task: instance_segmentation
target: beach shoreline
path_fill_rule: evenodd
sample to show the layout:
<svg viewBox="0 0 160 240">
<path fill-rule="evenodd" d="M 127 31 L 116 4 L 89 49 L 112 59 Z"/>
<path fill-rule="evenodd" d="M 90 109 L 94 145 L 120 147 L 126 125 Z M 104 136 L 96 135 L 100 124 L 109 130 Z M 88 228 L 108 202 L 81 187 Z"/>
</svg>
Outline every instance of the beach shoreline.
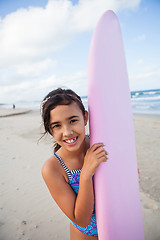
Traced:
<svg viewBox="0 0 160 240">
<path fill-rule="evenodd" d="M 22 114 L 23 110 L 21 108 L 21 115 L 15 115 L 0 118 L 0 143 L 1 147 L 0 160 L 1 167 L 0 174 L 1 178 L 0 203 L 0 240 L 27 239 L 40 240 L 44 238 L 47 240 L 55 239 L 69 240 L 69 222 L 53 200 L 49 193 L 41 176 L 41 168 L 43 164 L 53 153 L 53 139 L 48 136 L 39 140 L 43 131 L 41 118 L 39 110 L 33 110 Z M 160 137 L 160 115 L 137 114 L 133 114 L 137 160 L 139 171 L 140 197 L 142 209 L 143 221 L 145 236 L 145 240 L 155 240 L 160 239 L 160 231 L 159 227 L 160 213 L 160 176 L 159 178 L 160 163 L 159 159 L 160 153 L 159 143 Z"/>
</svg>

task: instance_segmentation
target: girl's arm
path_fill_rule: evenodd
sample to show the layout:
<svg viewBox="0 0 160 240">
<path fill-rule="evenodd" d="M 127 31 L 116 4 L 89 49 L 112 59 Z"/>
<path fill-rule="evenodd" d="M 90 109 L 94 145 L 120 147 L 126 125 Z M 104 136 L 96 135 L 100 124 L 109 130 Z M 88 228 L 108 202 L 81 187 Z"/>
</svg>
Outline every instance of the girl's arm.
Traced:
<svg viewBox="0 0 160 240">
<path fill-rule="evenodd" d="M 97 168 L 102 161 L 106 161 L 106 151 L 103 149 L 102 144 L 95 144 L 88 150 L 84 160 L 84 162 L 80 176 L 79 191 L 77 196 L 70 186 L 66 181 L 62 173 L 62 168 L 59 168 L 59 164 L 55 158 L 51 158 L 45 163 L 42 169 L 42 175 L 51 194 L 54 199 L 58 205 L 68 218 L 78 225 L 82 227 L 86 227 L 90 222 L 94 206 L 94 198 L 93 185 L 92 178 Z"/>
<path fill-rule="evenodd" d="M 74 216 L 77 221 L 79 226 L 84 227 L 88 226 L 90 223 L 92 215 L 94 208 L 94 194 L 92 177 L 86 177 L 85 174 L 81 173 L 80 179 L 79 190 L 76 200 L 75 204 L 74 215 L 76 216 Z"/>
<path fill-rule="evenodd" d="M 101 143 L 97 144 L 95 144 L 87 151 L 81 173 L 80 178 L 79 190 L 76 201 L 75 206 L 75 219 L 78 219 L 78 223 L 79 221 L 83 227 L 84 227 L 90 224 L 91 219 L 94 208 L 94 196 L 93 183 L 92 179 L 95 172 L 98 167 L 102 161 L 106 161 L 107 159 L 106 155 L 109 154 L 104 150 L 103 146 L 105 146 Z"/>
</svg>

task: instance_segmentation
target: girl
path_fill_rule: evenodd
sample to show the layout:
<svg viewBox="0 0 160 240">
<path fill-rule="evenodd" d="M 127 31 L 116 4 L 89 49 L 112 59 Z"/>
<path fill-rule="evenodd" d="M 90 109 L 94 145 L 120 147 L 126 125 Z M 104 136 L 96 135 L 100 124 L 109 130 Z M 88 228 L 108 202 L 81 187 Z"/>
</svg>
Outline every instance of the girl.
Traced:
<svg viewBox="0 0 160 240">
<path fill-rule="evenodd" d="M 97 168 L 101 163 L 107 161 L 107 152 L 105 151 L 103 143 L 97 143 L 90 147 L 89 137 L 85 135 L 85 129 L 88 119 L 88 113 L 85 109 L 79 96 L 71 90 L 64 90 L 59 88 L 47 94 L 42 103 L 42 116 L 45 132 L 50 134 L 54 137 L 55 143 L 54 155 L 49 158 L 44 164 L 42 168 L 42 176 L 53 198 L 61 209 L 70 220 L 70 240 L 98 240 L 98 235 L 97 231 L 96 218 L 94 206 L 94 196 L 93 181 L 92 179 Z"/>
</svg>

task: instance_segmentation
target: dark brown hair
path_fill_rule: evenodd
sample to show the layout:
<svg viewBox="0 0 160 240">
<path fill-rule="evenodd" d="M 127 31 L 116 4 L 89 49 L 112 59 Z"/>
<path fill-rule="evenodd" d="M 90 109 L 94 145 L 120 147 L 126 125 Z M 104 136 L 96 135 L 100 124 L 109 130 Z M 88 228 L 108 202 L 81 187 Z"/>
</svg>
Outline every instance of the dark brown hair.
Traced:
<svg viewBox="0 0 160 240">
<path fill-rule="evenodd" d="M 55 90 L 54 90 L 47 94 L 47 96 L 43 99 L 41 108 L 42 118 L 45 130 L 44 135 L 48 133 L 52 135 L 50 127 L 50 111 L 54 109 L 56 106 L 61 105 L 69 105 L 74 102 L 76 102 L 82 112 L 83 116 L 85 115 L 85 109 L 81 99 L 75 92 L 69 89 L 63 89 L 59 88 Z M 61 146 L 55 142 L 54 147 L 54 152 L 56 152 Z"/>
</svg>

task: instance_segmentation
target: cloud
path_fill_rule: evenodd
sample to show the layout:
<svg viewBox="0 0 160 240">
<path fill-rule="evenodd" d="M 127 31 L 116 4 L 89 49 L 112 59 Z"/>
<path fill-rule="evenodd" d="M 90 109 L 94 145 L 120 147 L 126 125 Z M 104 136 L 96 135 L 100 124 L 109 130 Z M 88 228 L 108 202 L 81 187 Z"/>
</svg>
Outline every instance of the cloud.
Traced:
<svg viewBox="0 0 160 240">
<path fill-rule="evenodd" d="M 140 65 L 144 63 L 144 60 L 143 59 L 139 59 L 137 62 L 138 65 Z"/>
<path fill-rule="evenodd" d="M 138 90 L 153 89 L 157 89 L 159 88 L 160 70 L 159 65 L 152 65 L 142 69 L 139 72 L 129 75 L 130 84 L 130 88 L 133 90 Z"/>
<path fill-rule="evenodd" d="M 22 8 L 8 15 L 3 19 L 0 20 L 0 67 L 4 67 L 10 64 L 41 59 L 62 48 L 67 45 L 73 35 L 93 29 L 98 19 L 105 10 L 112 9 L 116 12 L 125 8 L 134 8 L 139 5 L 140 0 L 136 0 L 132 1 L 128 0 L 119 1 L 115 0 L 80 0 L 77 5 L 72 5 L 71 1 L 67 0 L 49 0 L 45 8 L 39 7 L 30 7 L 26 9 Z"/>
<path fill-rule="evenodd" d="M 56 61 L 55 61 L 50 58 L 45 59 L 40 61 L 33 62 L 32 64 L 24 63 L 15 65 L 15 67 L 17 71 L 17 73 L 25 77 L 36 77 L 40 76 L 45 72 L 49 70 L 50 68 L 53 69 L 56 65 Z"/>
<path fill-rule="evenodd" d="M 79 91 L 83 84 L 86 77 L 78 73 L 65 77 L 63 76 L 59 77 L 55 76 L 54 71 L 58 63 L 56 59 L 56 53 L 68 45 L 75 35 L 90 31 L 94 28 L 99 18 L 106 10 L 111 9 L 117 12 L 127 8 L 130 9 L 135 9 L 139 4 L 141 0 L 121 0 L 79 0 L 76 5 L 72 5 L 72 2 L 68 0 L 49 0 L 45 7 L 34 7 L 22 8 L 5 16 L 4 18 L 0 18 L 0 83 L 3 94 L 0 100 L 3 99 L 7 99 L 7 95 L 16 97 L 17 99 L 21 99 L 23 97 L 30 96 L 32 92 L 34 96 L 38 95 L 39 90 L 39 97 L 43 91 L 44 94 L 44 87 L 48 88 L 54 85 L 59 85 L 68 86 L 67 83 L 74 89 Z M 20 94 L 16 96 L 16 91 Z M 39 86 L 36 85 L 39 80 Z M 23 88 L 23 95 L 21 92 Z"/>
<path fill-rule="evenodd" d="M 34 61 L 38 59 L 42 59 L 47 56 L 51 53 L 60 49 L 66 45 L 72 31 L 66 26 L 70 26 L 70 12 L 69 8 L 73 5 L 68 1 L 57 1 L 49 1 L 45 8 L 30 7 L 27 9 L 19 9 L 15 12 L 11 13 L 1 20 L 0 25 L 0 66 L 6 66 L 10 64 L 29 61 Z"/>
<path fill-rule="evenodd" d="M 159 70 L 144 72 L 133 75 L 130 76 L 130 79 L 135 79 L 133 80 L 138 79 L 143 79 L 143 80 L 147 78 L 158 76 L 160 77 L 160 70 L 158 69 Z"/>
<path fill-rule="evenodd" d="M 144 41 L 146 38 L 146 34 L 141 34 L 143 35 L 139 35 L 139 36 L 134 38 L 133 41 L 135 42 Z"/>
<path fill-rule="evenodd" d="M 12 84 L 8 85 L 1 86 L 1 97 L 0 101 L 10 103 L 17 101 L 21 101 L 24 99 L 29 101 L 31 100 L 35 100 L 39 101 L 40 100 L 50 91 L 58 87 L 69 88 L 73 89 L 74 91 L 80 95 L 87 95 L 87 92 L 83 92 L 85 88 L 87 91 L 87 78 L 86 73 L 82 72 L 78 72 L 71 75 L 58 77 L 52 74 L 49 77 L 38 79 L 38 83 L 37 85 L 37 81 L 33 78 L 29 80 L 25 80 L 25 81 Z M 81 88 L 83 85 L 83 89 Z"/>
<path fill-rule="evenodd" d="M 73 10 L 73 22 L 77 29 L 77 26 L 80 31 L 88 30 L 92 29 L 96 26 L 95 25 L 100 17 L 105 11 L 110 9 L 117 13 L 118 12 L 123 10 L 124 9 L 135 9 L 140 4 L 140 0 L 132 0 L 134 1 L 126 0 L 80 0 L 78 4 L 78 5 L 75 6 Z"/>
</svg>

